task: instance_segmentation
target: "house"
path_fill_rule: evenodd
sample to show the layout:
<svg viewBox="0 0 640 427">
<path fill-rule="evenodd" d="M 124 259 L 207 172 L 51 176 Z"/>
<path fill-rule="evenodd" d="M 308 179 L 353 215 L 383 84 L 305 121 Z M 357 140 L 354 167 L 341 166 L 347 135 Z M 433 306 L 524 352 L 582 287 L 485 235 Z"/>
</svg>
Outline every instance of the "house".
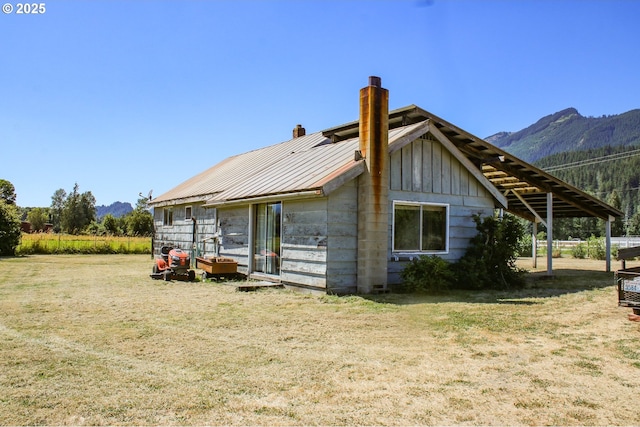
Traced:
<svg viewBox="0 0 640 427">
<path fill-rule="evenodd" d="M 155 227 L 154 252 L 159 253 L 161 245 L 170 244 L 191 251 L 194 256 L 212 255 L 232 258 L 238 262 L 238 271 L 252 278 L 276 281 L 293 288 L 339 294 L 383 292 L 400 281 L 400 272 L 407 261 L 419 255 L 433 254 L 450 261 L 458 260 L 465 252 L 470 238 L 476 234 L 472 214 L 492 215 L 495 209 L 502 209 L 537 223 L 551 225 L 554 217 L 596 216 L 609 222 L 623 213 L 606 204 L 414 105 L 389 112 L 387 91 L 378 77 L 370 77 L 368 86 L 360 90 L 360 120 L 308 135 L 301 125 L 296 126 L 291 140 L 228 158 L 152 200 Z"/>
</svg>

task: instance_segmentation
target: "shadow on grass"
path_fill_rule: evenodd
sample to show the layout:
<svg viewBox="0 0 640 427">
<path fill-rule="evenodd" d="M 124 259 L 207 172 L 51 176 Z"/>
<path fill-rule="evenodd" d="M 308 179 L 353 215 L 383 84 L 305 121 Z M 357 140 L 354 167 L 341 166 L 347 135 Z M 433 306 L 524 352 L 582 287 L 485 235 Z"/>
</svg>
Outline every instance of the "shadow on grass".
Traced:
<svg viewBox="0 0 640 427">
<path fill-rule="evenodd" d="M 454 289 L 438 294 L 414 293 L 392 293 L 373 295 L 361 295 L 366 299 L 381 303 L 404 305 L 417 304 L 432 304 L 457 302 L 487 304 L 530 305 L 543 304 L 539 299 L 555 297 L 562 295 L 607 288 L 614 285 L 614 272 L 565 269 L 554 270 L 553 276 L 547 276 L 545 272 L 527 272 L 526 283 L 524 287 L 510 290 L 462 290 Z"/>
</svg>

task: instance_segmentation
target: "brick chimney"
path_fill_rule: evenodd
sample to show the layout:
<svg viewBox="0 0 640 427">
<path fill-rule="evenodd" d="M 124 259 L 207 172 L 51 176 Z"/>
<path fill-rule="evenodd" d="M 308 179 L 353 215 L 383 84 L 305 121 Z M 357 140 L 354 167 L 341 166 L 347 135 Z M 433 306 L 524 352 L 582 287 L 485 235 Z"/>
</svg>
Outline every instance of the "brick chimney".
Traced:
<svg viewBox="0 0 640 427">
<path fill-rule="evenodd" d="M 294 139 L 302 136 L 305 136 L 306 132 L 305 128 L 303 128 L 301 124 L 297 124 L 295 128 L 293 130 L 293 137 Z"/>
<path fill-rule="evenodd" d="M 359 177 L 358 186 L 358 242 L 357 287 L 358 293 L 366 294 L 387 291 L 387 256 L 389 240 L 389 202 L 388 197 L 389 183 L 388 118 L 388 90 L 382 88 L 380 77 L 371 76 L 367 87 L 360 90 L 360 107 L 359 130 L 360 151 L 364 159 L 366 167 L 365 172 Z"/>
</svg>

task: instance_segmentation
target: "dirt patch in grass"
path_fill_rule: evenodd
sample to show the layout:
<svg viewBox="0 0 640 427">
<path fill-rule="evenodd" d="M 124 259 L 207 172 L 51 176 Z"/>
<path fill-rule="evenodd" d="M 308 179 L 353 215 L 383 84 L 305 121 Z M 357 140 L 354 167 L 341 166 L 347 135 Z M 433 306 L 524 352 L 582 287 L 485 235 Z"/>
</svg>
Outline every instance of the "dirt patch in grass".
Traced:
<svg viewBox="0 0 640 427">
<path fill-rule="evenodd" d="M 0 259 L 0 425 L 148 425 L 302 425 L 506 424 L 511 425 L 626 425 L 638 423 L 636 396 L 640 383 L 640 325 L 627 320 L 628 309 L 618 308 L 611 273 L 604 273 L 604 262 L 555 259 L 556 275 L 548 280 L 533 273 L 528 288 L 514 292 L 453 293 L 437 296 L 387 294 L 369 298 L 313 296 L 275 289 L 245 293 L 225 284 L 152 281 L 148 276 L 152 264 L 148 255 L 42 256 Z M 531 260 L 521 261 L 528 268 Z"/>
</svg>

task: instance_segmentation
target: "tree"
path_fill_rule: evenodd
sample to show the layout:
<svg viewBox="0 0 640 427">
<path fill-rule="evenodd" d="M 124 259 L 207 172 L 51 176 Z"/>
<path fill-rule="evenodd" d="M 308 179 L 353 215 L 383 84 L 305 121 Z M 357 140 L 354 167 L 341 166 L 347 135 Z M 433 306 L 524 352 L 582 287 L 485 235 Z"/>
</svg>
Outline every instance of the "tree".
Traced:
<svg viewBox="0 0 640 427">
<path fill-rule="evenodd" d="M 80 206 L 80 197 L 78 184 L 76 183 L 71 193 L 69 194 L 64 202 L 61 221 L 62 230 L 71 234 L 77 234 L 81 231 L 83 223 L 82 218 L 82 210 Z"/>
<path fill-rule="evenodd" d="M 611 226 L 611 236 L 624 236 L 624 223 L 622 218 L 616 218 L 613 222 Z M 614 189 L 610 194 L 607 199 L 607 203 L 613 207 L 617 209 L 622 210 L 622 205 L 620 197 L 617 190 Z"/>
<path fill-rule="evenodd" d="M 15 189 L 14 185 L 10 182 L 4 179 L 0 179 L 0 199 L 2 199 L 8 204 L 15 205 L 16 197 Z"/>
<path fill-rule="evenodd" d="M 117 219 L 111 214 L 110 213 L 106 215 L 105 215 L 102 220 L 102 224 L 106 232 L 111 235 L 119 235 L 120 233 L 120 228 L 119 228 Z"/>
<path fill-rule="evenodd" d="M 60 232 L 62 228 L 62 214 L 64 210 L 65 201 L 67 197 L 66 191 L 63 189 L 59 189 L 54 192 L 52 197 L 51 210 L 50 208 L 52 218 L 53 230 L 56 232 Z"/>
<path fill-rule="evenodd" d="M 627 226 L 627 233 L 630 235 L 640 235 L 640 212 L 636 212 L 629 220 Z"/>
<path fill-rule="evenodd" d="M 95 198 L 91 192 L 88 191 L 81 194 L 80 199 L 80 204 L 82 211 L 84 224 L 83 228 L 90 224 L 91 222 L 96 220 L 96 210 L 95 206 L 96 202 Z"/>
<path fill-rule="evenodd" d="M 126 215 L 127 230 L 127 234 L 133 236 L 150 236 L 153 232 L 153 218 L 151 214 L 147 209 L 147 203 L 148 199 L 142 198 L 138 199 L 136 207 L 133 211 Z"/>
<path fill-rule="evenodd" d="M 48 221 L 49 217 L 48 209 L 39 207 L 37 207 L 30 210 L 27 215 L 27 220 L 30 222 L 32 231 L 42 231 L 45 229 L 45 225 Z"/>
<path fill-rule="evenodd" d="M 20 244 L 21 231 L 20 227 L 21 223 L 16 206 L 12 203 L 8 203 L 4 198 L 0 198 L 0 256 L 15 255 L 15 248 Z"/>
<path fill-rule="evenodd" d="M 72 191 L 64 201 L 61 214 L 61 221 L 60 225 L 62 230 L 71 234 L 77 234 L 81 232 L 95 220 L 95 199 L 91 192 L 79 193 L 79 186 L 76 182 Z M 59 189 L 55 194 L 58 194 Z"/>
</svg>

